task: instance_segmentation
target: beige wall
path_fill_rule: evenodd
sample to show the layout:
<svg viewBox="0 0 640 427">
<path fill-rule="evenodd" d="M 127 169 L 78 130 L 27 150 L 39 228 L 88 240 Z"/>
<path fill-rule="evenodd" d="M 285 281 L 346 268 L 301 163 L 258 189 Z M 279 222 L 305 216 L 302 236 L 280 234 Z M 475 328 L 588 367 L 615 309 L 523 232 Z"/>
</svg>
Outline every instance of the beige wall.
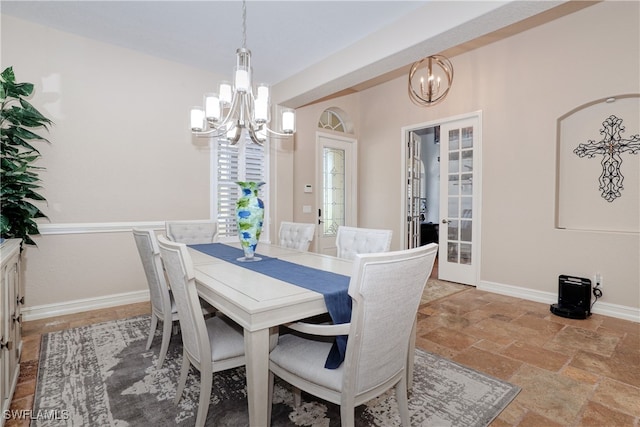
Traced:
<svg viewBox="0 0 640 427">
<path fill-rule="evenodd" d="M 358 106 L 344 109 L 358 118 L 357 129 L 358 138 L 359 226 L 386 227 L 394 230 L 392 248 L 398 249 L 400 244 L 402 199 L 401 128 L 480 110 L 483 118 L 482 255 L 480 287 L 506 290 L 512 287 L 524 297 L 541 300 L 555 298 L 560 273 L 589 277 L 600 271 L 604 280 L 604 296 L 598 305 L 611 304 L 611 309 L 632 307 L 636 317 L 640 306 L 640 239 L 637 233 L 612 233 L 558 230 L 554 228 L 556 163 L 556 120 L 570 110 L 592 100 L 618 94 L 640 93 L 638 2 L 604 2 L 493 44 L 452 58 L 455 74 L 452 91 L 441 105 L 421 109 L 411 103 L 406 92 L 406 76 L 362 92 L 322 104 L 323 108 L 357 102 Z M 307 179 L 313 167 L 309 144 L 313 143 L 313 123 L 322 109 L 313 105 L 299 109 L 296 161 L 294 182 Z M 629 182 L 624 192 L 640 191 L 637 182 Z"/>
<path fill-rule="evenodd" d="M 44 185 L 42 192 L 49 204 L 43 207 L 52 224 L 70 224 L 71 232 L 81 231 L 86 224 L 156 222 L 168 219 L 209 218 L 209 152 L 204 140 L 193 142 L 188 126 L 189 106 L 200 104 L 203 90 L 220 79 L 209 73 L 121 48 L 65 33 L 2 15 L 2 67 L 13 66 L 18 80 L 35 83 L 34 106 L 55 122 L 49 134 L 51 145 L 39 145 L 43 156 L 41 165 L 47 169 L 41 175 Z M 44 234 L 35 238 L 38 247 L 29 247 L 25 253 L 27 306 L 32 307 L 145 290 L 146 283 L 130 232 L 92 232 L 87 234 Z M 45 230 L 50 223 L 42 221 Z"/>
</svg>

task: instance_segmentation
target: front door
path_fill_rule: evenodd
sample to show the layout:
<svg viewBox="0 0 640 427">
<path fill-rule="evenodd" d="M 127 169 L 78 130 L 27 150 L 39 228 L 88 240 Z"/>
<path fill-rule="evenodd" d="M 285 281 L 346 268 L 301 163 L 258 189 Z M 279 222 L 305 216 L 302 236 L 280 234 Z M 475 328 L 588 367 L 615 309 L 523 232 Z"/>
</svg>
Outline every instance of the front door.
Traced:
<svg viewBox="0 0 640 427">
<path fill-rule="evenodd" d="M 438 269 L 439 279 L 477 286 L 479 271 L 479 237 L 480 163 L 480 120 L 478 116 L 452 121 L 441 125 L 440 168 L 440 213 Z"/>
<path fill-rule="evenodd" d="M 355 226 L 357 221 L 356 202 L 356 194 L 357 172 L 355 160 L 356 156 L 356 139 L 318 132 L 316 141 L 317 177 L 317 187 L 318 224 L 316 228 L 316 252 L 335 256 L 337 252 L 335 241 L 338 227 L 342 225 Z"/>
</svg>

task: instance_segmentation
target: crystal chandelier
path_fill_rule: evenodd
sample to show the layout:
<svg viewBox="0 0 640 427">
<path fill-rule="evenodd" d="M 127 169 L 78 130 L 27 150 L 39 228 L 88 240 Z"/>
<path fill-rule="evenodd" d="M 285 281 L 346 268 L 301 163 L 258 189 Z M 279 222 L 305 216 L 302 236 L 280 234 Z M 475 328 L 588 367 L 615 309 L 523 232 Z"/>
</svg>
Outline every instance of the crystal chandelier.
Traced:
<svg viewBox="0 0 640 427">
<path fill-rule="evenodd" d="M 446 57 L 439 55 L 433 55 L 416 62 L 412 66 L 409 74 L 408 87 L 408 92 L 411 100 L 416 104 L 420 106 L 428 106 L 433 105 L 443 100 L 450 90 L 453 78 L 453 68 L 451 63 Z M 438 69 L 434 69 L 434 65 L 437 65 Z M 421 77 L 418 83 L 417 76 Z"/>
<path fill-rule="evenodd" d="M 246 48 L 246 4 L 243 0 L 242 7 L 242 47 L 236 50 L 236 64 L 233 84 L 226 82 L 219 83 L 219 93 L 208 93 L 204 95 L 204 108 L 198 106 L 191 109 L 190 120 L 192 133 L 201 136 L 210 136 L 227 139 L 232 145 L 237 144 L 242 134 L 242 130 L 246 129 L 251 140 L 260 146 L 266 141 L 267 133 L 279 137 L 292 135 L 295 131 L 295 113 L 293 109 L 282 108 L 281 127 L 281 132 L 272 131 L 268 126 L 270 119 L 269 85 L 259 84 L 254 88 L 252 82 L 251 51 Z"/>
</svg>

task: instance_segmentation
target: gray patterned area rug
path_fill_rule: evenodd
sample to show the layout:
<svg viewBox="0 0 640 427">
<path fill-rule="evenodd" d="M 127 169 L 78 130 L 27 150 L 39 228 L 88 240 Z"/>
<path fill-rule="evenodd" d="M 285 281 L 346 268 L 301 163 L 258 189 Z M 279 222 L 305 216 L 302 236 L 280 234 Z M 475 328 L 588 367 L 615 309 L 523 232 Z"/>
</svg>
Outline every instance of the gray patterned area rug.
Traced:
<svg viewBox="0 0 640 427">
<path fill-rule="evenodd" d="M 195 421 L 199 391 L 199 373 L 192 368 L 182 400 L 177 406 L 173 403 L 182 357 L 180 334 L 173 336 L 164 365 L 159 369 L 154 368 L 161 341 L 159 330 L 150 350 L 145 351 L 150 316 L 141 316 L 45 334 L 42 339 L 36 394 L 34 400 L 34 413 L 56 413 L 57 419 L 35 419 L 31 426 L 191 426 Z M 414 385 L 410 397 L 411 423 L 415 426 L 487 426 L 521 390 L 517 387 L 427 352 L 416 350 Z M 245 373 L 244 367 L 214 374 L 214 382 L 206 426 L 248 426 Z M 327 427 L 340 425 L 339 406 L 303 394 L 303 404 L 295 409 L 292 394 L 287 383 L 276 382 L 272 415 L 272 426 L 317 426 Z M 356 426 L 395 426 L 400 424 L 394 393 L 390 392 L 356 408 Z"/>
</svg>

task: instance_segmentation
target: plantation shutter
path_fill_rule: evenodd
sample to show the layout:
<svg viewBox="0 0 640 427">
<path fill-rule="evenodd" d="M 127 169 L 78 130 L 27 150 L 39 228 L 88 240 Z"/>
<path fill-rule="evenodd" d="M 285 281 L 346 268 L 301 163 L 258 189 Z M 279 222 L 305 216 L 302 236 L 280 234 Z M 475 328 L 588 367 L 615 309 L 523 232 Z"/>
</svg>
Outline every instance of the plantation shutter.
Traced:
<svg viewBox="0 0 640 427">
<path fill-rule="evenodd" d="M 213 204 L 214 210 L 213 215 L 218 221 L 219 236 L 223 241 L 225 237 L 237 236 L 237 227 L 235 215 L 235 207 L 236 201 L 240 195 L 240 189 L 235 181 L 246 181 L 267 182 L 268 173 L 267 169 L 268 161 L 268 141 L 262 146 L 254 144 L 247 138 L 244 142 L 240 142 L 234 146 L 230 145 L 228 141 L 222 139 L 215 142 L 216 146 L 213 152 L 212 165 L 218 170 L 212 174 L 214 181 L 212 187 L 215 193 Z M 267 199 L 268 195 L 267 185 L 262 185 L 259 196 L 268 207 Z M 267 223 L 267 210 L 265 208 L 265 223 Z M 263 233 L 267 231 L 266 226 Z"/>
</svg>

